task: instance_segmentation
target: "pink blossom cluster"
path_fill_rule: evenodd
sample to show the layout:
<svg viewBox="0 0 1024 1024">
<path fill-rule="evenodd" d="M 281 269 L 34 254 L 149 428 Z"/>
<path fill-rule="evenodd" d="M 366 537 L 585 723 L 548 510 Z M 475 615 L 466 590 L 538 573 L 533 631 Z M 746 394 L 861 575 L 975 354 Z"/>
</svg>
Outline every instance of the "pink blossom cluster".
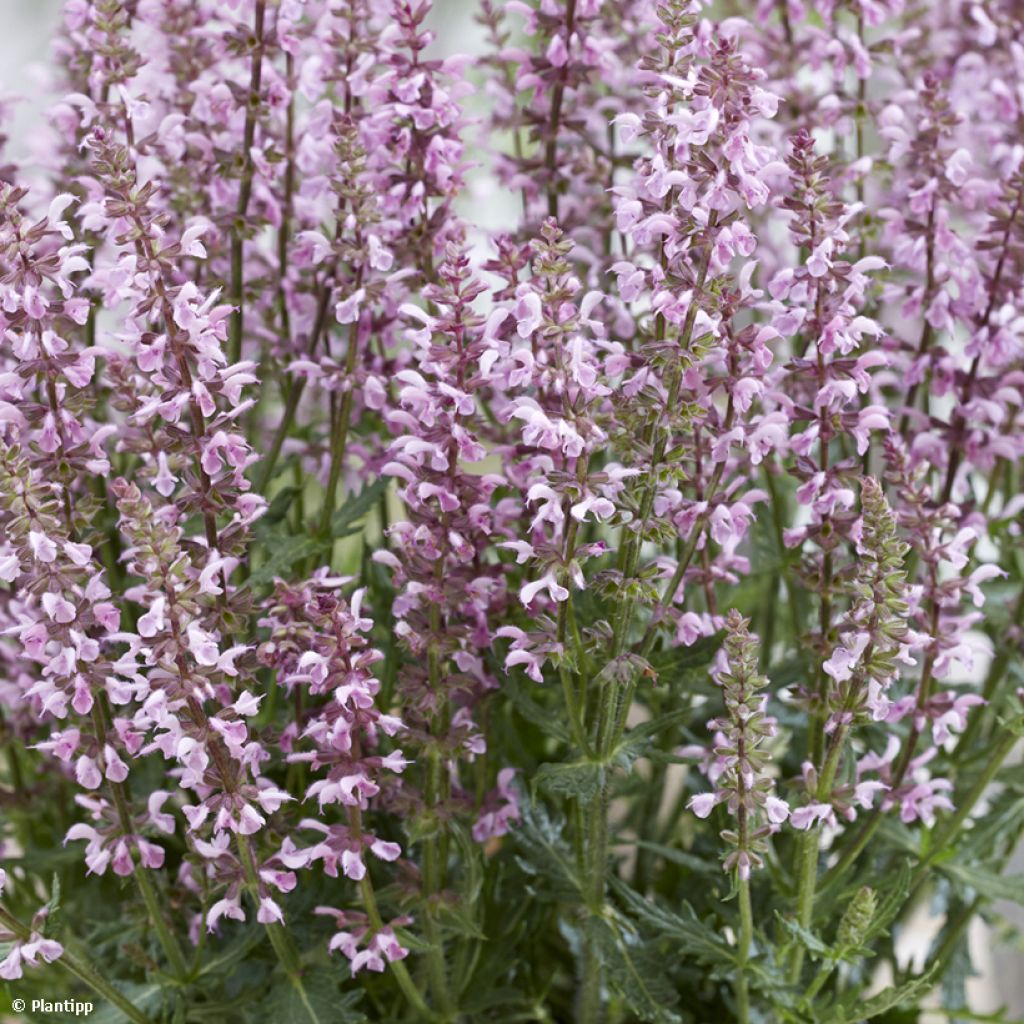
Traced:
<svg viewBox="0 0 1024 1024">
<path fill-rule="evenodd" d="M 33 158 L 7 144 L 0 167 L 0 699 L 4 742 L 65 808 L 61 842 L 80 853 L 88 886 L 108 872 L 132 882 L 170 975 L 253 917 L 289 978 L 301 990 L 305 935 L 349 960 L 348 973 L 389 971 L 418 1019 L 453 1020 L 495 921 L 486 900 L 506 899 L 541 803 L 565 815 L 571 899 L 559 890 L 560 942 L 579 963 L 559 984 L 579 1021 L 600 1021 L 627 933 L 601 945 L 619 882 L 655 892 L 651 852 L 708 835 L 741 890 L 739 963 L 753 954 L 750 888 L 769 859 L 792 876 L 770 906 L 809 930 L 820 885 L 868 863 L 882 825 L 906 827 L 908 846 L 965 826 L 1014 745 L 1004 723 L 1020 715 L 1022 460 L 1024 453 L 1024 58 L 1014 4 L 960 0 L 914 7 L 897 0 L 763 1 L 740 17 L 698 0 L 481 2 L 482 54 L 450 54 L 429 0 L 66 0 L 50 103 Z M 61 957 L 62 944 L 0 910 L 12 940 L 0 977 Z M 672 760 L 692 765 L 668 825 L 660 802 Z M 981 772 L 968 749 L 984 740 L 1001 760 Z M 746 981 L 730 997 L 745 1022 Z M 654 796 L 623 783 L 629 769 Z"/>
</svg>

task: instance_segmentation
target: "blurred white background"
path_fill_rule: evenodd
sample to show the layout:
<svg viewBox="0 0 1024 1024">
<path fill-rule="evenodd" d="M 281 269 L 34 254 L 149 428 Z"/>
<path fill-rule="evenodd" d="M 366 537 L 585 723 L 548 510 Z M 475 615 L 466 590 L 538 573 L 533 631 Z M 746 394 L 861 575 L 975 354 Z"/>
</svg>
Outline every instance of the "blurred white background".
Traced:
<svg viewBox="0 0 1024 1024">
<path fill-rule="evenodd" d="M 26 141 L 31 135 L 33 125 L 47 101 L 42 87 L 50 57 L 50 40 L 59 21 L 61 0 L 0 0 L 0 96 L 5 98 L 13 94 L 26 98 L 15 106 L 13 120 L 3 127 L 10 137 L 10 154 L 22 160 L 29 151 Z"/>
</svg>

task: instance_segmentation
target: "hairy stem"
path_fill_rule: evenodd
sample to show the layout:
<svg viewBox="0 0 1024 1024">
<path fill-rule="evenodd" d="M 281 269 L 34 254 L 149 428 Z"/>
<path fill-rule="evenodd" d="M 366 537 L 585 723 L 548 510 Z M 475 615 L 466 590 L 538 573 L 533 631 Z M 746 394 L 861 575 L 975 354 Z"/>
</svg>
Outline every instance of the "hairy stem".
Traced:
<svg viewBox="0 0 1024 1024">
<path fill-rule="evenodd" d="M 605 781 L 588 808 L 589 820 L 585 883 L 587 908 L 591 916 L 599 916 L 602 910 L 606 881 L 609 829 L 608 817 L 609 785 L 606 772 Z M 640 501 L 637 530 L 629 534 L 620 553 L 619 566 L 625 582 L 637 571 L 644 525 L 651 512 L 657 492 L 658 471 L 668 448 L 668 431 L 663 431 L 654 439 L 658 420 L 652 417 L 645 428 L 645 443 L 653 445 L 647 484 Z M 615 684 L 608 684 L 599 701 L 594 729 L 595 733 L 594 756 L 599 761 L 607 761 L 625 725 L 635 683 L 624 686 L 624 694 Z M 602 1018 L 600 993 L 602 976 L 600 958 L 592 943 L 586 942 L 584 953 L 584 969 L 577 1014 L 579 1024 L 594 1024 Z M 610 660 L 618 658 L 625 650 L 636 602 L 635 596 L 630 589 L 618 606 L 614 622 L 609 652 Z M 710 245 L 700 266 L 693 292 L 693 297 L 680 332 L 679 347 L 684 351 L 691 340 L 701 295 L 710 265 Z M 683 376 L 678 365 L 673 371 L 665 407 L 669 411 L 677 407 Z M 654 330 L 659 337 L 664 337 L 665 320 L 659 313 Z M 713 231 L 717 223 L 717 214 L 712 212 L 705 232 Z"/>
<path fill-rule="evenodd" d="M 556 179 L 557 161 L 557 138 L 560 124 L 567 73 L 564 67 L 553 89 L 545 150 L 544 164 L 547 177 L 547 193 L 548 215 L 557 218 L 558 214 L 558 192 Z M 576 0 L 567 0 L 566 11 L 566 49 L 569 49 L 574 28 Z"/>
<path fill-rule="evenodd" d="M 256 117 L 261 83 L 264 48 L 264 27 L 266 0 L 255 0 L 254 27 L 255 47 L 251 61 L 250 80 L 246 103 L 246 116 L 243 133 L 242 154 L 242 170 L 231 241 L 230 261 L 231 265 L 231 298 L 235 306 L 230 318 L 228 352 L 230 362 L 237 362 L 241 356 L 244 321 L 244 243 L 245 221 L 252 190 L 253 172 L 253 162 L 250 153 L 254 142 Z"/>
<path fill-rule="evenodd" d="M 329 535 L 330 526 L 336 503 L 338 486 L 344 463 L 346 451 L 353 404 L 353 392 L 352 379 L 355 369 L 358 346 L 358 320 L 349 325 L 347 353 L 345 368 L 347 387 L 342 397 L 331 441 L 331 456 L 329 473 L 320 520 L 320 531 L 325 536 Z"/>
<path fill-rule="evenodd" d="M 390 961 L 390 969 L 408 1001 L 421 1020 L 435 1020 L 436 1018 L 423 999 L 403 962 L 399 960 Z M 368 870 L 359 883 L 362 901 L 373 933 L 379 933 L 385 926 L 379 910 L 371 877 Z M 350 834 L 357 843 L 362 836 L 362 814 L 359 807 L 349 807 L 348 812 Z"/>
<path fill-rule="evenodd" d="M 305 386 L 305 378 L 300 378 L 292 381 L 286 399 L 285 408 L 267 454 L 260 464 L 260 471 L 256 481 L 256 492 L 265 495 L 281 452 L 284 442 L 291 430 Z M 307 356 L 314 353 L 327 321 L 327 314 L 333 292 L 333 268 L 329 277 L 322 285 L 316 316 L 307 347 Z"/>
<path fill-rule="evenodd" d="M 442 847 L 437 826 L 424 840 L 422 874 L 424 930 L 431 947 L 426 954 L 428 980 L 434 1001 L 446 1018 L 451 1018 L 454 1011 L 448 980 L 444 949 L 435 904 L 444 886 L 445 867 L 442 856 Z M 443 763 L 436 741 L 447 731 L 447 703 L 441 696 L 443 686 L 441 660 L 434 641 L 441 629 L 440 612 L 436 603 L 430 608 L 431 644 L 428 654 L 428 678 L 431 692 L 438 696 L 441 706 L 435 714 L 431 729 L 436 742 L 428 754 L 424 795 L 426 806 L 433 810 L 441 804 Z"/>
<path fill-rule="evenodd" d="M 147 909 L 147 913 L 161 946 L 175 976 L 180 979 L 186 976 L 188 969 L 180 944 L 165 920 L 161 906 L 146 867 L 136 861 L 133 865 L 133 876 Z M 134 833 L 125 783 L 108 781 L 122 834 L 128 836 Z M 94 701 L 91 715 L 98 742 L 102 748 L 107 745 L 106 727 L 103 710 L 99 701 Z"/>
<path fill-rule="evenodd" d="M 815 824 L 802 834 L 798 847 L 798 873 L 797 918 L 799 924 L 805 929 L 811 926 L 817 885 L 817 877 L 820 825 Z M 828 752 L 815 793 L 815 801 L 824 803 L 830 800 L 833 785 L 849 727 L 844 724 L 837 728 Z M 789 981 L 793 984 L 798 983 L 802 970 L 805 950 L 800 943 L 794 947 L 793 959 L 790 964 Z M 870 661 L 870 653 L 866 652 L 865 662 Z"/>
<path fill-rule="evenodd" d="M 747 966 L 753 934 L 753 921 L 749 879 L 741 877 L 738 882 L 738 897 L 741 921 L 740 932 L 737 953 L 736 990 L 738 1024 L 748 1024 L 750 1011 L 747 972 Z"/>
</svg>

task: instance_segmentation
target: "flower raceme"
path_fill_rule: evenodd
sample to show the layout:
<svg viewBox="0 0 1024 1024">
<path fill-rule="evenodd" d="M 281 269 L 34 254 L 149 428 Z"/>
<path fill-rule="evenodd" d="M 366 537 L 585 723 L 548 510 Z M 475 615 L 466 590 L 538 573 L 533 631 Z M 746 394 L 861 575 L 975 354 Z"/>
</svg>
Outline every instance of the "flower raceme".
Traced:
<svg viewBox="0 0 1024 1024">
<path fill-rule="evenodd" d="M 0 976 L 41 993 L 86 985 L 136 1024 L 217 1015 L 233 1020 L 684 1020 L 844 1020 L 942 1001 L 959 1012 L 967 930 L 988 899 L 1017 892 L 1002 870 L 1020 836 L 1019 793 L 1008 770 L 1021 729 L 1024 178 L 1019 147 L 1021 16 L 1011 3 L 761 2 L 739 17 L 699 0 L 480 0 L 478 54 L 453 54 L 447 12 L 425 0 L 139 0 L 66 0 L 45 111 L 28 138 L 0 138 L 0 725 L 4 798 Z M 895 936 L 926 891 L 939 935 L 928 972 L 909 970 Z M 888 969 L 901 983 L 868 997 L 869 980 Z"/>
<path fill-rule="evenodd" d="M 757 673 L 758 653 L 757 639 L 749 634 L 747 622 L 733 609 L 725 619 L 727 635 L 712 673 L 715 682 L 722 687 L 726 716 L 709 722 L 709 728 L 715 730 L 714 758 L 706 771 L 715 788 L 712 793 L 695 795 L 689 802 L 690 809 L 700 818 L 707 818 L 717 803 L 725 803 L 731 816 L 737 819 L 737 830 L 724 830 L 720 837 L 735 849 L 726 856 L 724 864 L 727 871 L 735 868 L 739 877 L 748 880 L 752 867 L 762 867 L 765 839 L 790 817 L 790 807 L 774 793 L 774 784 L 766 771 L 768 755 L 762 747 L 776 735 L 776 721 L 765 714 L 766 697 L 758 693 L 769 681 Z"/>
</svg>

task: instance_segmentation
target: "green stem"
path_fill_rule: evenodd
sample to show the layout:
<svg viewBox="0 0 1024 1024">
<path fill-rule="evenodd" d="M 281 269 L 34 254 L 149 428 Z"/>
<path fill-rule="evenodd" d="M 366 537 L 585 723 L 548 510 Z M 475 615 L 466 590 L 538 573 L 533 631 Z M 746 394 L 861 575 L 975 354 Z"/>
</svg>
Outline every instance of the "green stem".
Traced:
<svg viewBox="0 0 1024 1024">
<path fill-rule="evenodd" d="M 229 359 L 233 364 L 241 358 L 244 314 L 243 256 L 245 221 L 252 190 L 253 162 L 250 155 L 254 140 L 256 114 L 261 83 L 264 43 L 265 0 L 256 0 L 254 16 L 254 31 L 256 46 L 251 62 L 250 81 L 247 99 L 242 149 L 242 169 L 231 242 L 230 256 L 231 264 L 231 300 L 236 304 L 230 318 L 229 335 Z"/>
<path fill-rule="evenodd" d="M 834 961 L 830 960 L 826 960 L 819 969 L 812 982 L 805 991 L 803 998 L 805 1002 L 809 1004 L 814 998 L 834 971 L 835 965 Z"/>
<path fill-rule="evenodd" d="M 146 906 L 149 919 L 155 931 L 160 944 L 176 978 L 181 979 L 187 975 L 188 969 L 184 955 L 176 937 L 168 926 L 163 914 L 160 903 L 146 868 L 138 862 L 133 862 L 133 876 Z M 108 781 L 122 834 L 126 836 L 132 835 L 134 831 L 127 794 L 123 783 Z M 107 745 L 107 738 L 104 711 L 100 701 L 95 701 L 91 713 L 92 720 L 101 749 Z"/>
<path fill-rule="evenodd" d="M 744 871 L 740 867 L 737 871 L 738 898 L 741 922 L 737 948 L 736 992 L 738 1024 L 748 1024 L 750 1011 L 748 985 L 746 974 L 753 934 L 753 921 L 750 892 L 749 877 L 745 877 Z M 744 857 L 750 849 L 749 792 L 746 781 L 741 770 L 737 775 L 737 813 L 738 837 L 737 852 Z M 737 760 L 740 765 L 745 764 L 748 754 L 747 736 L 745 730 L 740 730 L 737 742 Z"/>
<path fill-rule="evenodd" d="M 811 926 L 817 885 L 817 877 L 820 825 L 813 825 L 801 837 L 798 849 L 798 874 L 797 921 L 805 929 Z M 815 795 L 816 802 L 824 803 L 830 801 L 832 788 L 848 730 L 848 725 L 841 725 L 837 729 L 824 764 Z M 802 971 L 804 956 L 804 946 L 796 944 L 789 972 L 789 981 L 793 984 L 798 982 Z"/>
<path fill-rule="evenodd" d="M 301 966 L 298 954 L 288 932 L 279 922 L 272 922 L 264 926 L 273 948 L 282 967 L 298 988 L 303 989 L 299 980 Z M 237 840 L 241 863 L 251 899 L 258 906 L 260 900 L 259 893 L 260 884 L 254 856 L 249 838 L 238 833 Z"/>
<path fill-rule="evenodd" d="M 586 852 L 585 898 L 590 916 L 600 916 L 603 910 L 609 842 L 608 806 L 609 802 L 609 785 L 606 772 L 600 791 L 589 805 L 588 848 Z M 649 477 L 640 502 L 637 530 L 628 536 L 621 550 L 619 565 L 624 581 L 628 581 L 636 569 L 639 558 L 644 525 L 651 512 L 657 491 L 657 473 L 668 446 L 668 430 L 653 438 L 659 421 L 653 417 L 647 423 L 644 433 L 644 443 L 653 444 Z M 606 762 L 625 725 L 635 683 L 630 683 L 622 695 L 614 684 L 607 684 L 599 702 L 595 724 L 595 755 L 598 761 Z M 591 942 L 585 943 L 583 975 L 577 1010 L 578 1024 L 597 1024 L 602 1018 L 601 991 L 602 972 L 600 959 Z M 630 590 L 618 606 L 613 626 L 609 653 L 612 660 L 620 656 L 625 648 L 637 598 Z M 692 300 L 680 332 L 679 347 L 684 350 L 691 340 L 701 295 L 710 264 L 710 247 L 696 279 Z M 674 410 L 678 404 L 683 375 L 676 365 L 669 385 L 665 409 Z M 658 314 L 654 331 L 659 339 L 663 338 L 666 330 L 664 317 Z M 711 213 L 706 231 L 713 231 L 717 223 L 717 213 Z"/>
<path fill-rule="evenodd" d="M 753 921 L 749 880 L 741 877 L 738 882 L 738 894 L 741 923 L 737 955 L 736 991 L 738 1024 L 748 1024 L 750 1011 L 748 985 L 746 971 L 753 934 Z"/>
<path fill-rule="evenodd" d="M 570 671 L 565 661 L 565 650 L 568 639 L 570 618 L 572 611 L 572 583 L 569 578 L 568 567 L 575 553 L 578 522 L 571 514 L 571 502 L 567 496 L 563 508 L 566 524 L 563 554 L 564 573 L 562 582 L 570 592 L 566 600 L 559 603 L 557 615 L 556 638 L 562 649 L 562 655 L 558 670 L 567 712 L 569 716 L 573 737 L 577 745 L 585 755 L 590 754 L 584 725 L 585 713 L 581 708 L 575 676 L 579 675 L 579 667 L 575 673 Z M 576 473 L 581 486 L 585 480 L 588 468 L 588 457 L 584 455 L 577 460 Z M 577 642 L 577 656 L 583 658 L 582 644 Z"/>
<path fill-rule="evenodd" d="M 266 457 L 261 461 L 255 489 L 260 495 L 266 495 L 267 489 L 284 443 L 293 424 L 305 385 L 305 378 L 300 378 L 292 381 L 288 391 L 283 414 Z M 332 267 L 322 286 L 315 320 L 306 349 L 308 356 L 314 353 L 327 322 L 327 315 L 333 291 L 334 268 Z"/>
<path fill-rule="evenodd" d="M 783 497 L 780 493 L 773 472 L 766 461 L 763 465 L 763 474 L 770 497 L 772 512 L 773 529 L 775 536 L 776 546 L 780 561 L 785 557 L 786 549 L 782 524 L 788 519 Z M 788 597 L 789 610 L 794 642 L 798 644 L 801 635 L 799 611 L 800 604 L 799 595 L 790 572 L 783 572 L 783 578 Z"/>
<path fill-rule="evenodd" d="M 558 218 L 558 190 L 555 175 L 557 167 L 557 139 L 563 103 L 564 92 L 568 74 L 568 66 L 561 71 L 553 89 L 545 150 L 544 164 L 547 176 L 547 200 L 548 216 Z M 566 46 L 569 45 L 574 29 L 576 0 L 567 0 L 566 9 Z"/>
<path fill-rule="evenodd" d="M 427 1005 L 409 973 L 403 961 L 396 960 L 389 963 L 390 969 L 409 1003 L 423 1021 L 434 1021 L 439 1019 Z M 385 927 L 376 903 L 375 894 L 368 873 L 360 881 L 360 892 L 372 929 L 376 932 Z"/>
<path fill-rule="evenodd" d="M 343 394 L 331 443 L 331 458 L 328 481 L 321 512 L 320 529 L 324 536 L 328 536 L 336 502 L 338 483 L 343 469 L 353 404 L 353 384 L 352 377 L 354 373 L 358 348 L 358 320 L 349 325 L 345 371 L 347 389 Z M 357 276 L 357 288 L 360 280 Z"/>
<path fill-rule="evenodd" d="M 928 855 L 919 862 L 911 878 L 911 889 L 912 893 L 921 885 L 934 860 L 943 853 L 950 841 L 954 838 L 966 821 L 977 802 L 981 799 L 996 776 L 1003 763 L 1020 739 L 1019 734 L 1007 727 L 1000 736 L 982 772 L 966 795 L 960 799 L 956 811 L 933 832 L 930 839 Z"/>
<path fill-rule="evenodd" d="M 443 887 L 444 867 L 438 833 L 440 828 L 436 828 L 424 839 L 422 873 L 424 930 L 431 948 L 426 952 L 428 978 L 434 1001 L 448 1020 L 454 1015 L 454 1007 L 448 982 L 444 948 L 434 902 Z M 431 644 L 428 653 L 428 678 L 431 692 L 436 695 L 441 706 L 431 729 L 435 741 L 428 753 L 424 796 L 427 807 L 434 811 L 441 802 L 443 766 L 440 751 L 436 745 L 438 731 L 446 731 L 447 703 L 442 692 L 441 664 L 435 641 L 441 627 L 439 607 L 432 603 L 430 610 Z"/>
<path fill-rule="evenodd" d="M 140 864 L 135 864 L 133 874 L 147 908 L 147 912 L 156 932 L 160 943 L 176 977 L 180 979 L 187 975 L 188 969 L 180 945 L 164 919 L 157 895 L 145 868 Z"/>
<path fill-rule="evenodd" d="M 881 824 L 884 812 L 877 806 L 852 841 L 843 851 L 839 859 L 823 876 L 822 889 L 829 888 L 844 875 L 867 845 Z M 982 694 L 989 702 L 996 692 L 1009 664 L 1009 650 L 1003 647 L 993 658 Z M 961 748 L 969 754 L 976 748 L 976 738 L 985 714 L 989 710 L 987 706 L 979 709 L 970 719 L 967 728 L 957 743 L 957 753 Z M 923 707 L 930 689 L 934 658 L 929 654 L 922 668 L 922 678 L 919 687 L 918 707 Z M 900 784 L 912 758 L 904 752 L 890 788 L 894 789 Z M 1019 625 L 1024 614 L 1024 590 L 1017 599 L 1012 622 Z M 918 740 L 918 731 L 913 728 L 906 749 L 912 752 Z M 932 635 L 936 633 L 938 607 L 936 603 L 933 607 Z"/>
<path fill-rule="evenodd" d="M 429 1008 L 416 987 L 404 963 L 397 960 L 390 962 L 390 968 L 405 996 L 422 1021 L 435 1020 L 436 1016 Z M 373 884 L 368 871 L 360 881 L 360 891 L 364 907 L 373 933 L 379 933 L 384 927 L 384 922 L 379 910 Z M 357 806 L 348 811 L 350 833 L 354 841 L 358 841 L 362 835 L 362 826 L 361 811 Z"/>
</svg>

